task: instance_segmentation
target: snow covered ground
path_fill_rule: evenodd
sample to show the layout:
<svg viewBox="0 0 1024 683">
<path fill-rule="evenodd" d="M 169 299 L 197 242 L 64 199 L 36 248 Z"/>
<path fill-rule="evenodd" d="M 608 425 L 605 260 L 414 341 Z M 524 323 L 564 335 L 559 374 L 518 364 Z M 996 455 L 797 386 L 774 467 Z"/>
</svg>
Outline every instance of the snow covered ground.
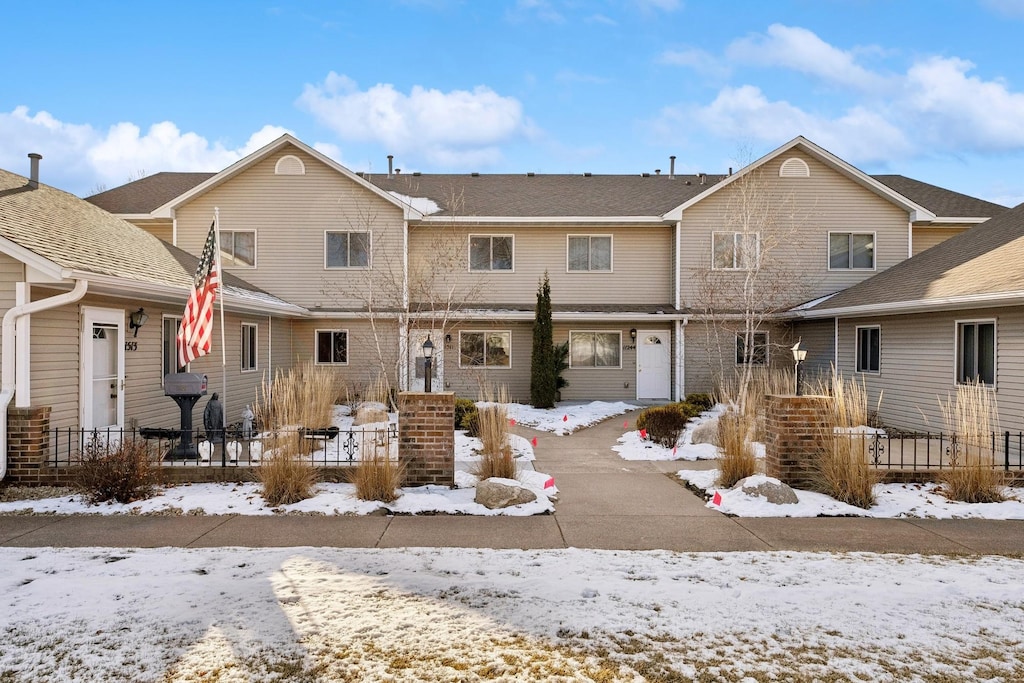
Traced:
<svg viewBox="0 0 1024 683">
<path fill-rule="evenodd" d="M 600 422 L 610 417 L 623 414 L 641 408 L 636 405 L 623 402 L 612 402 L 594 401 L 586 404 L 566 403 L 560 404 L 553 409 L 538 409 L 528 405 L 514 403 L 506 404 L 509 418 L 515 423 L 540 431 L 551 432 L 559 436 L 571 434 L 580 429 Z"/>
<path fill-rule="evenodd" d="M 422 681 L 641 681 L 645 680 L 784 681 L 913 681 L 1024 680 L 1024 599 L 1024 560 L 996 557 L 936 557 L 859 554 L 760 553 L 692 554 L 584 550 L 514 551 L 447 549 L 360 550 L 316 549 L 0 549 L 0 680 L 5 681 Z"/>
</svg>

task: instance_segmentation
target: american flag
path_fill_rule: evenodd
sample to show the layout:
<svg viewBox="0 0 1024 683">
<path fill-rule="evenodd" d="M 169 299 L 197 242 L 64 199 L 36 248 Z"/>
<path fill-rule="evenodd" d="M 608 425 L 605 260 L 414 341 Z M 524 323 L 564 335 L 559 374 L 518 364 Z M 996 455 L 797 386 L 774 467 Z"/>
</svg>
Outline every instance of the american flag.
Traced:
<svg viewBox="0 0 1024 683">
<path fill-rule="evenodd" d="M 193 287 L 186 305 L 176 339 L 178 368 L 185 367 L 189 362 L 210 352 L 211 348 L 214 303 L 220 282 L 218 270 L 216 229 L 216 221 L 211 225 L 194 279 Z"/>
</svg>

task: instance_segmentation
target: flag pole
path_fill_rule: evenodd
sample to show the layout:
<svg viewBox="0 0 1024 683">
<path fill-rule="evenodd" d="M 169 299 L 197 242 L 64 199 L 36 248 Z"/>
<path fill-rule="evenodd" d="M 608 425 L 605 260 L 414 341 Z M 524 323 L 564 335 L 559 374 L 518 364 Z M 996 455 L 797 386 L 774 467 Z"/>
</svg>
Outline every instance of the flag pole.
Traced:
<svg viewBox="0 0 1024 683">
<path fill-rule="evenodd" d="M 224 274 L 221 261 L 220 238 L 219 207 L 215 207 L 214 211 L 215 235 L 215 259 L 218 276 L 218 291 L 220 322 L 222 361 L 222 416 L 222 466 L 225 465 L 226 456 L 227 398 L 226 351 L 224 316 L 224 303 L 223 292 Z"/>
</svg>

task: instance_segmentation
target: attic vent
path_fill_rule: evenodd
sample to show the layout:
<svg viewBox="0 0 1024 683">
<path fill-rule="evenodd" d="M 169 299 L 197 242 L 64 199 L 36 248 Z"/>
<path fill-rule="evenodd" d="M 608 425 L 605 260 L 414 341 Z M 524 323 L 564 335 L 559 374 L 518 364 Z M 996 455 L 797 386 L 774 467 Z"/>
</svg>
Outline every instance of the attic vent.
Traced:
<svg viewBox="0 0 1024 683">
<path fill-rule="evenodd" d="M 794 157 L 786 160 L 781 164 L 779 172 L 779 177 L 792 178 L 805 178 L 810 176 L 809 168 L 805 161 L 799 158 Z"/>
<path fill-rule="evenodd" d="M 297 157 L 293 155 L 287 155 L 280 158 L 276 163 L 275 170 L 275 175 L 305 175 L 305 170 L 304 163 Z"/>
</svg>

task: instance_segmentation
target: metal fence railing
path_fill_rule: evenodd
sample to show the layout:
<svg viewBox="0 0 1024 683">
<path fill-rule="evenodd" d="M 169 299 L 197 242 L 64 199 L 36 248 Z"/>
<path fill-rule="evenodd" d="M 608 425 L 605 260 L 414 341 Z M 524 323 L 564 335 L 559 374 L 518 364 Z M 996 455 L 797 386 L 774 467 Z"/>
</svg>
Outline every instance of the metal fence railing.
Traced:
<svg viewBox="0 0 1024 683">
<path fill-rule="evenodd" d="M 868 462 L 878 469 L 923 470 L 940 470 L 959 465 L 982 463 L 1009 471 L 1024 470 L 1022 455 L 1024 451 L 1024 432 L 992 432 L 986 438 L 967 440 L 952 434 L 921 432 L 892 434 L 837 434 L 837 438 L 849 438 L 858 442 L 863 449 Z"/>
<path fill-rule="evenodd" d="M 375 426 L 343 428 L 333 427 L 320 429 L 290 428 L 244 434 L 238 429 L 230 429 L 211 435 L 195 429 L 190 436 L 191 448 L 183 447 L 182 430 L 172 428 L 123 429 L 114 427 L 99 429 L 63 428 L 50 429 L 46 460 L 48 465 L 60 467 L 78 465 L 84 456 L 101 456 L 116 453 L 126 442 L 143 443 L 151 460 L 163 466 L 194 466 L 219 467 L 257 466 L 283 448 L 316 466 L 351 466 L 369 455 L 397 457 L 397 424 L 389 423 L 387 427 Z"/>
</svg>

